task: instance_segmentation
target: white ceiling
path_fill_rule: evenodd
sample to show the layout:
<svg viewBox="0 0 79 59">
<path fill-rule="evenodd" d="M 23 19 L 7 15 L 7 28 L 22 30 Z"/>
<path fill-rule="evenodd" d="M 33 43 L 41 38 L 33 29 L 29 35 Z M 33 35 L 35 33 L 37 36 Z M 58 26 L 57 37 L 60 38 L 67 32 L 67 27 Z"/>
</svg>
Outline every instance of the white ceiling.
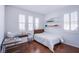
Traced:
<svg viewBox="0 0 79 59">
<path fill-rule="evenodd" d="M 58 8 L 62 8 L 66 6 L 67 5 L 12 5 L 15 7 L 20 8 L 26 10 L 27 10 L 38 13 L 43 14 L 47 14 L 52 12 L 58 9 Z"/>
</svg>

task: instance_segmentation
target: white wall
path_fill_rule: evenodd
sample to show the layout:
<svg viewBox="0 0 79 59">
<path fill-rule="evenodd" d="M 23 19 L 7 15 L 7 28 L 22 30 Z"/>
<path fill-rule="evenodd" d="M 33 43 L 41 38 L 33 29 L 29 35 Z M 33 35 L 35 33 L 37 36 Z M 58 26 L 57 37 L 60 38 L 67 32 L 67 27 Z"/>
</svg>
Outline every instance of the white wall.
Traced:
<svg viewBox="0 0 79 59">
<path fill-rule="evenodd" d="M 29 14 L 30 15 L 31 15 L 35 17 L 39 17 L 40 19 L 40 24 L 39 28 L 43 28 L 43 23 L 41 23 L 45 20 L 44 19 L 43 15 L 36 13 L 26 10 L 25 10 L 11 6 L 6 6 L 6 19 L 5 24 L 6 22 L 5 27 L 6 27 L 5 32 L 8 32 L 19 33 L 19 28 L 18 19 L 18 15 L 21 14 L 25 14 L 26 16 L 26 33 L 28 29 L 28 22 L 27 24 L 28 20 L 27 22 L 28 18 L 27 20 Z"/>
<path fill-rule="evenodd" d="M 0 46 L 4 38 L 4 12 L 5 10 L 3 5 L 0 5 Z"/>
<path fill-rule="evenodd" d="M 61 9 L 58 9 L 53 12 L 50 14 L 46 15 L 45 19 L 47 20 L 51 18 L 56 18 L 57 16 L 58 20 L 57 18 L 56 21 L 61 23 L 62 28 L 61 29 L 64 30 L 63 33 L 64 40 L 65 42 L 63 43 L 67 44 L 77 47 L 79 47 L 79 27 L 78 27 L 78 31 L 73 31 L 75 32 L 69 31 L 65 31 L 63 28 L 64 28 L 63 24 L 64 26 L 64 17 L 63 17 L 65 13 L 69 13 L 74 11 L 78 11 L 78 17 L 79 15 L 79 6 L 67 6 Z M 79 26 L 79 21 L 78 22 L 78 26 Z M 77 19 L 79 20 L 79 18 Z"/>
</svg>

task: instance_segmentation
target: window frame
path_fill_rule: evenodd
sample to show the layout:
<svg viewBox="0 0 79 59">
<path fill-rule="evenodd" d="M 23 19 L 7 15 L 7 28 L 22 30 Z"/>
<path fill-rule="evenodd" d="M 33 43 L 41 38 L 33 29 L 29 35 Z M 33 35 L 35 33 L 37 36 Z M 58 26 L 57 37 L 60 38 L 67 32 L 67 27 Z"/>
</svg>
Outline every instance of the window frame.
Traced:
<svg viewBox="0 0 79 59">
<path fill-rule="evenodd" d="M 66 30 L 70 30 L 70 19 L 69 21 L 70 16 L 69 13 L 65 13 L 67 14 L 64 14 L 64 29 Z M 69 17 L 67 18 L 68 20 L 68 22 L 65 18 L 65 16 Z M 67 27 L 68 25 L 68 29 Z"/>
<path fill-rule="evenodd" d="M 65 22 L 65 19 L 64 19 L 64 30 L 71 30 L 71 31 L 75 31 L 78 30 L 78 12 L 77 11 L 71 12 L 71 13 L 66 13 L 66 14 L 64 14 L 64 17 L 66 14 L 70 14 L 67 16 L 68 17 L 69 21 L 68 21 L 68 24 Z M 70 27 L 67 29 L 65 28 L 65 24 L 67 24 Z M 72 19 L 75 19 L 75 20 Z M 74 23 L 76 23 L 74 24 Z M 73 26 L 75 26 L 73 27 Z M 73 18 L 74 17 L 74 18 Z M 76 21 L 75 21 L 76 20 Z M 73 25 L 73 26 L 72 25 Z M 75 27 L 76 26 L 76 27 Z M 75 28 L 74 27 L 75 27 Z"/>
<path fill-rule="evenodd" d="M 19 14 L 19 30 L 21 31 L 25 31 L 25 18 L 26 18 L 24 14 Z M 24 21 L 23 22 L 23 20 L 24 20 Z"/>
<path fill-rule="evenodd" d="M 34 30 L 34 19 L 33 19 L 33 16 L 30 15 L 28 16 L 28 31 L 31 31 Z M 32 21 L 31 23 L 30 21 Z M 31 27 L 30 27 L 31 24 Z M 31 20 L 30 20 L 31 19 Z M 29 21 L 30 20 L 30 21 Z"/>
<path fill-rule="evenodd" d="M 39 29 L 39 19 L 40 21 L 39 17 L 35 17 L 35 29 Z"/>
<path fill-rule="evenodd" d="M 78 13 L 79 12 L 75 11 L 71 13 L 71 30 L 73 31 L 78 30 Z M 74 18 L 73 19 L 73 17 L 74 17 Z M 76 20 L 73 20 L 74 19 Z M 73 25 L 73 26 L 72 27 L 72 25 Z M 75 28 L 75 26 L 76 26 L 76 27 Z"/>
</svg>

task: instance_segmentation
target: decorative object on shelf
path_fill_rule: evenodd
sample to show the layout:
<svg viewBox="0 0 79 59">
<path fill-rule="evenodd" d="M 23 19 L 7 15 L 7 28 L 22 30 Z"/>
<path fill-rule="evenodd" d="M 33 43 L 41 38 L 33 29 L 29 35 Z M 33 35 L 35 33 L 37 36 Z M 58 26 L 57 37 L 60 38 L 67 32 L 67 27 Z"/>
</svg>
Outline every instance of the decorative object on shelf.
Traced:
<svg viewBox="0 0 79 59">
<path fill-rule="evenodd" d="M 56 24 L 54 25 L 50 25 L 47 27 L 56 27 L 60 26 Z"/>
<path fill-rule="evenodd" d="M 50 23 L 48 22 L 54 22 L 54 20 L 50 20 L 46 22 Z"/>
<path fill-rule="evenodd" d="M 44 26 L 47 27 L 47 25 Z"/>
<path fill-rule="evenodd" d="M 59 27 L 59 25 L 57 24 L 53 25 L 45 25 L 45 27 Z"/>
</svg>

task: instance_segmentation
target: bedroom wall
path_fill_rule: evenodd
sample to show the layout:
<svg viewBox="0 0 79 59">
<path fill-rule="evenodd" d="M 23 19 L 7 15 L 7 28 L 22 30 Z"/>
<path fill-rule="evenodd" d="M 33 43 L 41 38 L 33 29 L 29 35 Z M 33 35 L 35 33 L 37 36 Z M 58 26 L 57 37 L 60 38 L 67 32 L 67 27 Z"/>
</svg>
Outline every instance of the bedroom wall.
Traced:
<svg viewBox="0 0 79 59">
<path fill-rule="evenodd" d="M 46 16 L 45 18 L 47 22 L 48 19 L 57 17 L 58 19 L 55 20 L 60 23 L 61 23 L 62 28 L 60 29 L 63 31 L 64 43 L 67 44 L 74 46 L 79 48 L 79 27 L 78 27 L 78 31 L 66 31 L 63 29 L 64 25 L 63 27 L 64 23 L 63 24 L 64 20 L 64 17 L 63 17 L 65 13 L 69 13 L 74 11 L 78 11 L 78 17 L 79 15 L 79 6 L 65 6 L 64 8 L 58 9 L 51 13 L 47 15 Z M 79 26 L 79 21 L 78 22 L 78 26 Z M 77 19 L 79 20 L 79 18 Z"/>
<path fill-rule="evenodd" d="M 40 19 L 40 23 L 42 24 L 39 24 L 39 29 L 43 28 L 43 23 L 41 22 L 44 22 L 44 18 L 42 17 L 45 16 L 37 13 L 36 13 L 26 10 L 18 8 L 11 6 L 6 6 L 6 19 L 5 24 L 6 22 L 5 27 L 6 27 L 5 32 L 6 34 L 6 32 L 19 33 L 19 27 L 18 20 L 18 16 L 19 14 L 23 14 L 26 15 L 26 32 L 28 32 L 28 23 L 27 22 L 28 18 L 27 20 L 29 14 L 30 15 L 31 15 L 35 17 L 39 17 Z"/>
<path fill-rule="evenodd" d="M 4 38 L 4 18 L 5 6 L 1 5 L 0 6 L 0 46 Z"/>
</svg>

